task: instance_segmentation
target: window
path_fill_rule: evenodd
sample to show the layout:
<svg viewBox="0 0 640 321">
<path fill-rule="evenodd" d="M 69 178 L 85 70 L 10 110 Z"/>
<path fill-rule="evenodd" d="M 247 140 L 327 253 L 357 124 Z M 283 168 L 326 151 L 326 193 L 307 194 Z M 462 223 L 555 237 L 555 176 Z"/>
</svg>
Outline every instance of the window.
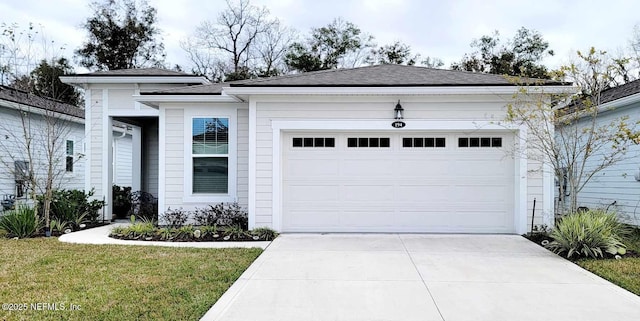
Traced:
<svg viewBox="0 0 640 321">
<path fill-rule="evenodd" d="M 229 192 L 229 118 L 193 118 L 192 125 L 192 190 L 193 194 L 225 194 Z"/>
<path fill-rule="evenodd" d="M 502 137 L 460 137 L 458 140 L 458 147 L 502 147 Z"/>
<path fill-rule="evenodd" d="M 442 137 L 417 137 L 419 138 L 404 137 L 402 140 L 404 148 L 423 148 L 421 147 L 430 148 L 442 148 L 446 147 L 446 139 Z"/>
<path fill-rule="evenodd" d="M 74 142 L 71 140 L 67 140 L 66 143 L 66 172 L 73 172 L 74 168 Z"/>
<path fill-rule="evenodd" d="M 386 137 L 380 137 L 382 138 L 375 137 L 371 138 L 367 137 L 349 137 L 347 140 L 347 146 L 351 148 L 357 147 L 366 148 L 390 148 L 390 138 Z"/>
<path fill-rule="evenodd" d="M 292 140 L 292 146 L 295 147 L 335 147 L 335 138 L 331 137 L 325 137 L 327 138 L 321 137 L 308 138 L 298 137 L 294 137 Z"/>
</svg>

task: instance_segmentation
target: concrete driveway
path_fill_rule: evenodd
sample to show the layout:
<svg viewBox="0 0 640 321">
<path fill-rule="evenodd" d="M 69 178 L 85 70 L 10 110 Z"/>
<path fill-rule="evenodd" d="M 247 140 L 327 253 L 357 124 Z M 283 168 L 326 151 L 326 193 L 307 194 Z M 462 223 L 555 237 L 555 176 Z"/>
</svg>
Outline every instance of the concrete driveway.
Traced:
<svg viewBox="0 0 640 321">
<path fill-rule="evenodd" d="M 519 236 L 505 235 L 453 235 L 337 234 L 317 235 L 285 234 L 277 238 L 203 318 L 203 320 L 263 320 L 284 321 L 343 320 L 347 321 L 476 320 L 536 320 L 608 320 L 640 320 L 640 298 L 560 258 Z"/>
</svg>

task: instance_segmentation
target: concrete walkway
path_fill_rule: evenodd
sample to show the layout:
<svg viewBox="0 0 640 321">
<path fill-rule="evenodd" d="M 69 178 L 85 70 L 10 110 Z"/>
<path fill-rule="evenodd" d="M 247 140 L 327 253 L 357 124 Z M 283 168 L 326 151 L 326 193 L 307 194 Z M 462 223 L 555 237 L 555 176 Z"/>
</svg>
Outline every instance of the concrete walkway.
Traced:
<svg viewBox="0 0 640 321">
<path fill-rule="evenodd" d="M 640 320 L 640 298 L 590 273 L 519 236 L 503 235 L 359 235 L 348 234 L 307 235 L 285 234 L 278 237 L 207 313 L 201 320 L 307 321 L 322 320 L 367 321 L 376 320 L 395 321 L 428 320 L 465 321 L 469 320 L 506 321 L 518 320 L 609 321 Z"/>
<path fill-rule="evenodd" d="M 136 241 L 115 239 L 108 236 L 112 228 L 116 226 L 125 226 L 129 223 L 116 223 L 100 227 L 89 229 L 61 235 L 59 241 L 68 243 L 89 244 L 105 244 L 128 245 L 156 246 L 179 247 L 204 248 L 260 248 L 264 249 L 272 243 L 265 241 L 255 242 L 172 242 L 150 241 Z"/>
</svg>

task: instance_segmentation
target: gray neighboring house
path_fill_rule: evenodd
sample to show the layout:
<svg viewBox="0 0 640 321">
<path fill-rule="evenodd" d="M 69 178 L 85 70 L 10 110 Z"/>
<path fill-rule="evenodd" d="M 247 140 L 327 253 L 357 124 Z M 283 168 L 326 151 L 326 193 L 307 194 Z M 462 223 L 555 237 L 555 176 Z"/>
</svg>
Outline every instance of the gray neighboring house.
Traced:
<svg viewBox="0 0 640 321">
<path fill-rule="evenodd" d="M 85 128 L 84 109 L 4 86 L 0 86 L 0 197 L 7 198 L 14 196 L 18 199 L 25 199 L 25 177 L 28 159 L 25 148 L 25 144 L 23 131 L 24 127 L 20 113 L 25 113 L 28 127 L 33 138 L 33 152 L 34 170 L 44 174 L 47 163 L 43 133 L 46 126 L 45 119 L 42 115 L 53 110 L 55 117 L 69 121 L 61 141 L 65 145 L 57 148 L 58 158 L 56 165 L 56 172 L 58 176 L 55 182 L 56 188 L 75 189 L 84 189 L 86 163 L 84 159 Z M 113 144 L 116 157 L 115 161 L 113 183 L 126 186 L 131 186 L 131 169 L 132 131 L 123 124 L 117 124 L 112 127 L 114 137 Z"/>
<path fill-rule="evenodd" d="M 513 155 L 526 155 L 526 128 L 504 122 L 506 106 L 519 88 L 502 76 L 410 66 L 381 65 L 360 68 L 329 70 L 238 82 L 211 84 L 201 77 L 158 69 L 118 70 L 61 77 L 62 81 L 85 89 L 86 104 L 85 109 L 90 126 L 86 126 L 87 164 L 86 187 L 96 187 L 97 197 L 109 199 L 113 159 L 110 125 L 118 120 L 134 127 L 134 183 L 157 196 L 160 212 L 170 208 L 192 209 L 221 202 L 237 202 L 248 209 L 250 228 L 265 226 L 284 232 L 443 232 L 466 233 L 524 233 L 529 229 L 533 200 L 537 199 L 536 224 L 551 224 L 553 219 L 554 187 L 551 170 L 538 162 Z M 569 87 L 562 83 L 546 81 L 545 91 L 565 92 Z"/>
<path fill-rule="evenodd" d="M 616 211 L 620 217 L 629 223 L 640 226 L 640 145 L 632 144 L 623 160 L 597 173 L 578 195 L 578 205 L 590 208 L 606 208 Z M 602 92 L 600 109 L 597 120 L 598 124 L 606 124 L 621 117 L 629 117 L 629 123 L 640 122 L 640 79 Z M 593 166 L 600 159 L 593 157 L 585 166 Z"/>
</svg>

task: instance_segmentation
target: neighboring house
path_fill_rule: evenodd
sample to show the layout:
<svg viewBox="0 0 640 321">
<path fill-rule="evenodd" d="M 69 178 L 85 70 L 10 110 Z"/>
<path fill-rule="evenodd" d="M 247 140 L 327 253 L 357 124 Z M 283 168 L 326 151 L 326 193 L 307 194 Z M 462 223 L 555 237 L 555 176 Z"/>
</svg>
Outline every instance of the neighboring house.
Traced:
<svg viewBox="0 0 640 321">
<path fill-rule="evenodd" d="M 26 126 L 31 138 L 33 169 L 38 172 L 37 177 L 43 177 L 48 163 L 46 153 L 47 145 L 44 140 L 47 126 L 46 121 L 48 117 L 67 121 L 62 125 L 56 125 L 60 136 L 59 142 L 64 145 L 55 148 L 57 155 L 55 165 L 56 178 L 53 187 L 69 189 L 85 189 L 85 177 L 84 144 L 85 140 L 84 117 L 84 109 L 0 85 L 0 197 L 15 195 L 18 199 L 26 197 L 25 192 L 25 174 L 28 175 L 28 158 L 26 150 L 24 130 Z M 123 123 L 113 127 L 114 135 L 114 142 L 115 152 L 118 156 L 117 171 L 118 175 L 114 177 L 114 183 L 131 186 L 131 145 L 131 130 L 127 130 Z"/>
<path fill-rule="evenodd" d="M 593 178 L 588 182 L 578 195 L 578 206 L 615 210 L 622 219 L 635 225 L 640 225 L 640 145 L 632 144 L 628 150 L 623 160 L 595 174 Z M 633 124 L 640 122 L 640 80 L 637 80 L 602 92 L 596 127 L 602 126 L 622 117 L 629 117 L 628 123 Z M 595 157 L 591 157 L 586 164 L 586 168 L 591 168 L 602 159 Z M 636 130 L 640 129 L 640 126 L 636 126 Z"/>
<path fill-rule="evenodd" d="M 518 88 L 502 76 L 409 66 L 381 65 L 361 68 L 330 70 L 231 83 L 209 84 L 199 77 L 157 69 L 118 70 L 61 77 L 63 81 L 85 89 L 87 119 L 93 120 L 86 133 L 93 138 L 87 145 L 87 159 L 91 165 L 86 187 L 96 187 L 98 197 L 110 197 L 111 190 L 105 177 L 111 177 L 111 132 L 103 130 L 114 120 L 141 126 L 143 141 L 137 146 L 134 130 L 134 155 L 142 153 L 132 172 L 142 172 L 143 189 L 158 195 L 160 212 L 170 208 L 192 209 L 220 202 L 238 202 L 249 210 L 249 227 L 267 226 L 283 232 L 450 232 L 473 233 L 525 233 L 531 220 L 533 200 L 537 200 L 536 224 L 551 223 L 553 210 L 553 176 L 542 164 L 513 155 L 524 155 L 526 128 L 504 124 L 506 106 Z M 564 84 L 548 81 L 546 91 L 567 90 Z"/>
</svg>

